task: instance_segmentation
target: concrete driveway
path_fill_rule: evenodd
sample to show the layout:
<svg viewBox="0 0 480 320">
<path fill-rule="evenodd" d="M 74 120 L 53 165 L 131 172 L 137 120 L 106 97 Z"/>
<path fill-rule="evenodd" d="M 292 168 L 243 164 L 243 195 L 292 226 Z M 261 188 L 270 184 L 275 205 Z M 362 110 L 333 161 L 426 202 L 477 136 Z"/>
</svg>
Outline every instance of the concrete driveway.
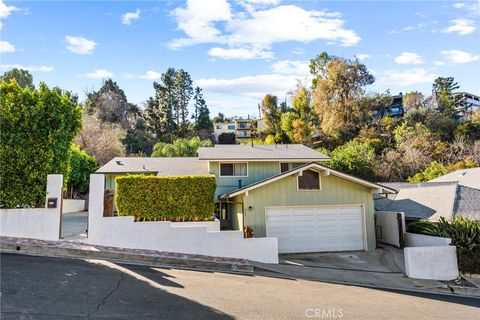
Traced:
<svg viewBox="0 0 480 320">
<path fill-rule="evenodd" d="M 404 269 L 403 251 L 395 248 L 387 249 L 379 248 L 370 252 L 361 251 L 343 252 L 311 253 L 299 254 L 282 254 L 279 256 L 280 264 L 301 266 L 315 268 L 323 268 L 345 270 L 390 273 L 402 273 Z"/>
<path fill-rule="evenodd" d="M 61 238 L 66 240 L 73 241 L 81 241 L 87 237 L 88 217 L 88 211 L 81 211 L 83 212 L 68 213 L 62 214 L 61 234 Z"/>
</svg>

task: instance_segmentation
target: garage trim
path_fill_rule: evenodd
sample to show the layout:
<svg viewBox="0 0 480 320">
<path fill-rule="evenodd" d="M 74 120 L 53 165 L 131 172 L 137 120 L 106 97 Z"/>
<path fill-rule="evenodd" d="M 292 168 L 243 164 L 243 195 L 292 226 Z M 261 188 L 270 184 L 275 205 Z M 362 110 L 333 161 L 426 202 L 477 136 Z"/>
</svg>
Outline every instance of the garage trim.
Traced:
<svg viewBox="0 0 480 320">
<path fill-rule="evenodd" d="M 265 226 L 265 230 L 267 227 L 267 209 L 290 208 L 319 208 L 340 207 L 360 207 L 361 211 L 362 234 L 363 246 L 363 250 L 365 251 L 369 250 L 367 248 L 368 241 L 367 236 L 366 225 L 365 204 L 341 204 L 337 205 L 297 205 L 275 206 L 265 206 L 264 210 Z M 265 232 L 266 235 L 266 229 Z"/>
</svg>

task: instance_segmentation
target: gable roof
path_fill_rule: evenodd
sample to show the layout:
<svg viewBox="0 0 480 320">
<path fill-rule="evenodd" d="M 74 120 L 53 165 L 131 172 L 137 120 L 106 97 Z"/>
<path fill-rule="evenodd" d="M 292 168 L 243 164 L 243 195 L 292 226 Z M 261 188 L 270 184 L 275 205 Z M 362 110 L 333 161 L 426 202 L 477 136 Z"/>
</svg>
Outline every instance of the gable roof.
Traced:
<svg viewBox="0 0 480 320">
<path fill-rule="evenodd" d="M 271 144 L 267 145 L 216 145 L 213 147 L 200 147 L 198 151 L 198 157 L 202 160 L 252 160 L 257 161 L 280 160 L 292 160 L 315 161 L 329 160 L 329 157 L 315 150 L 300 144 Z"/>
<path fill-rule="evenodd" d="M 430 180 L 430 182 L 446 182 L 451 181 L 458 182 L 459 185 L 465 186 L 471 188 L 480 189 L 480 167 L 475 167 L 477 168 L 463 169 L 454 171 L 434 179 Z"/>
<path fill-rule="evenodd" d="M 404 212 L 406 218 L 436 220 L 441 216 L 443 216 L 448 219 L 454 216 L 454 207 L 456 196 L 457 182 L 450 182 L 436 183 L 426 182 L 424 183 L 383 183 L 381 184 L 398 190 L 397 194 L 391 198 L 382 196 L 375 197 L 375 209 L 378 211 L 387 211 Z"/>
<path fill-rule="evenodd" d="M 158 157 L 116 157 L 97 170 L 96 173 L 108 173 L 112 174 L 119 173 L 155 173 L 160 176 L 194 176 L 207 175 L 209 174 L 207 161 L 202 161 L 195 157 L 166 157 L 162 158 Z"/>
<path fill-rule="evenodd" d="M 377 189 L 381 193 L 385 192 L 388 193 L 397 193 L 394 189 L 364 180 L 329 168 L 322 165 L 316 162 L 311 162 L 271 177 L 267 178 L 246 186 L 222 195 L 219 195 L 219 199 L 229 198 L 245 193 L 249 191 L 263 186 L 284 178 L 291 175 L 298 173 L 305 170 L 312 170 L 321 172 L 325 172 L 339 177 L 362 185 L 373 189 Z"/>
</svg>

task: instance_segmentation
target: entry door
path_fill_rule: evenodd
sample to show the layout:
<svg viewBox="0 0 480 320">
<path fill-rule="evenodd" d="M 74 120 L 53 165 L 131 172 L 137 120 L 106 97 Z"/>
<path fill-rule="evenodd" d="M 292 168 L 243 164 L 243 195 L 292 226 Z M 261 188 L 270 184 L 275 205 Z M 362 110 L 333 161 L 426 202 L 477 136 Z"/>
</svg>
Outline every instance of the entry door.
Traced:
<svg viewBox="0 0 480 320">
<path fill-rule="evenodd" d="M 274 237 L 278 238 L 279 253 L 311 252 L 344 251 L 364 250 L 362 208 L 360 207 L 342 207 L 311 206 L 309 207 L 278 207 L 266 209 L 266 233 L 268 237 Z"/>
</svg>

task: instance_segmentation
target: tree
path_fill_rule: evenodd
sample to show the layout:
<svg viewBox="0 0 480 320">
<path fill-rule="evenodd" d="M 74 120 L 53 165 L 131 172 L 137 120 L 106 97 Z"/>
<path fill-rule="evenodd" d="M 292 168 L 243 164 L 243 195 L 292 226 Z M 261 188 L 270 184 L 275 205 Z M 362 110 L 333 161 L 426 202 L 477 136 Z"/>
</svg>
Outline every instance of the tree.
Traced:
<svg viewBox="0 0 480 320">
<path fill-rule="evenodd" d="M 437 105 L 437 109 L 441 112 L 446 116 L 451 118 L 457 116 L 466 112 L 466 107 L 462 99 L 459 95 L 454 95 L 453 91 L 457 90 L 460 87 L 457 82 L 455 82 L 453 77 L 439 77 L 434 80 L 432 92 Z"/>
<path fill-rule="evenodd" d="M 17 84 L 22 88 L 28 87 L 31 91 L 32 90 L 36 89 L 33 83 L 33 76 L 28 72 L 30 71 L 26 70 L 15 68 L 11 70 L 4 73 L 0 78 L 0 82 L 3 81 L 9 82 L 13 79 L 16 80 Z"/>
<path fill-rule="evenodd" d="M 281 131 L 281 111 L 277 103 L 277 97 L 268 93 L 262 100 L 260 107 L 262 114 L 262 118 L 267 128 L 266 132 L 275 135 Z"/>
<path fill-rule="evenodd" d="M 56 90 L 50 89 L 45 83 L 40 83 L 39 88 L 32 91 L 28 88 L 21 88 L 13 78 L 9 83 L 2 81 L 0 85 L 0 207 L 31 207 L 44 205 L 47 179 L 47 174 L 67 174 L 69 165 L 71 143 L 81 128 L 81 117 L 82 111 L 79 106 L 73 106 L 71 100 L 66 95 L 60 96 Z"/>
<path fill-rule="evenodd" d="M 424 107 L 424 103 L 425 99 L 424 95 L 420 92 L 416 91 L 412 91 L 405 94 L 402 99 L 403 99 L 403 106 L 405 110 L 407 112 L 411 110 L 417 110 Z"/>
<path fill-rule="evenodd" d="M 163 134 L 172 134 L 176 135 L 178 131 L 178 121 L 176 121 L 178 108 L 178 91 L 176 87 L 176 71 L 172 68 L 168 68 L 167 71 L 162 74 L 161 78 L 161 82 L 154 82 L 153 86 L 155 90 L 155 97 L 149 98 L 147 102 L 146 110 L 145 111 L 147 124 L 155 133 L 157 138 L 160 139 Z"/>
<path fill-rule="evenodd" d="M 200 130 L 204 129 L 205 130 L 211 130 L 213 125 L 210 117 L 210 113 L 202 93 L 202 89 L 198 87 L 195 88 L 194 103 L 194 111 L 195 129 Z"/>
<path fill-rule="evenodd" d="M 138 117 L 133 128 L 127 130 L 125 138 L 122 143 L 125 145 L 126 152 L 128 155 L 137 154 L 143 154 L 150 155 L 152 151 L 154 143 L 154 137 L 147 129 L 146 120 L 142 117 Z"/>
<path fill-rule="evenodd" d="M 75 198 L 79 195 L 84 195 L 88 193 L 89 189 L 89 183 L 90 175 L 96 171 L 98 167 L 98 163 L 96 159 L 80 149 L 79 145 L 72 144 L 70 148 L 71 153 L 69 174 L 66 178 L 67 182 L 67 193 L 71 199 Z"/>
<path fill-rule="evenodd" d="M 102 122 L 116 123 L 120 124 L 124 129 L 131 129 L 135 119 L 139 112 L 138 107 L 128 102 L 124 92 L 115 81 L 108 79 L 103 82 L 102 86 L 99 90 L 87 94 L 87 99 L 85 103 L 85 108 L 89 114 L 95 114 L 99 120 L 104 121 Z"/>
<path fill-rule="evenodd" d="M 187 72 L 182 69 L 175 72 L 175 83 L 177 98 L 176 108 L 175 112 L 176 120 L 176 124 L 182 134 L 185 134 L 188 124 L 188 119 L 187 121 L 188 113 L 188 106 L 193 93 L 193 89 L 191 77 Z"/>
<path fill-rule="evenodd" d="M 212 120 L 213 123 L 224 123 L 230 121 L 230 119 L 226 118 L 224 114 L 219 112 Z"/>
<path fill-rule="evenodd" d="M 357 60 L 350 60 L 339 58 L 330 58 L 323 63 L 320 71 L 315 74 L 316 80 L 316 84 L 314 92 L 314 105 L 320 121 L 320 127 L 327 135 L 337 139 L 341 139 L 345 140 L 353 136 L 356 131 L 365 121 L 369 114 L 370 103 L 365 94 L 364 87 L 373 83 L 375 79 L 366 67 Z"/>
<path fill-rule="evenodd" d="M 190 140 L 184 139 L 179 139 L 175 140 L 172 144 L 162 142 L 155 144 L 151 157 L 196 157 L 197 153 L 199 147 L 209 147 L 213 146 L 210 140 L 201 141 L 199 137 L 194 137 Z"/>
<path fill-rule="evenodd" d="M 93 115 L 89 115 L 88 113 L 84 113 L 83 118 L 83 128 L 76 138 L 76 143 L 80 148 L 82 150 L 96 158 L 100 165 L 103 165 L 115 157 L 125 155 L 125 147 L 122 142 L 126 136 L 126 131 L 118 124 L 101 121 Z"/>
<path fill-rule="evenodd" d="M 333 168 L 365 179 L 372 180 L 374 179 L 373 165 L 376 157 L 374 146 L 368 141 L 362 141 L 354 139 L 334 149 L 330 154 L 331 159 L 329 165 Z"/>
</svg>

